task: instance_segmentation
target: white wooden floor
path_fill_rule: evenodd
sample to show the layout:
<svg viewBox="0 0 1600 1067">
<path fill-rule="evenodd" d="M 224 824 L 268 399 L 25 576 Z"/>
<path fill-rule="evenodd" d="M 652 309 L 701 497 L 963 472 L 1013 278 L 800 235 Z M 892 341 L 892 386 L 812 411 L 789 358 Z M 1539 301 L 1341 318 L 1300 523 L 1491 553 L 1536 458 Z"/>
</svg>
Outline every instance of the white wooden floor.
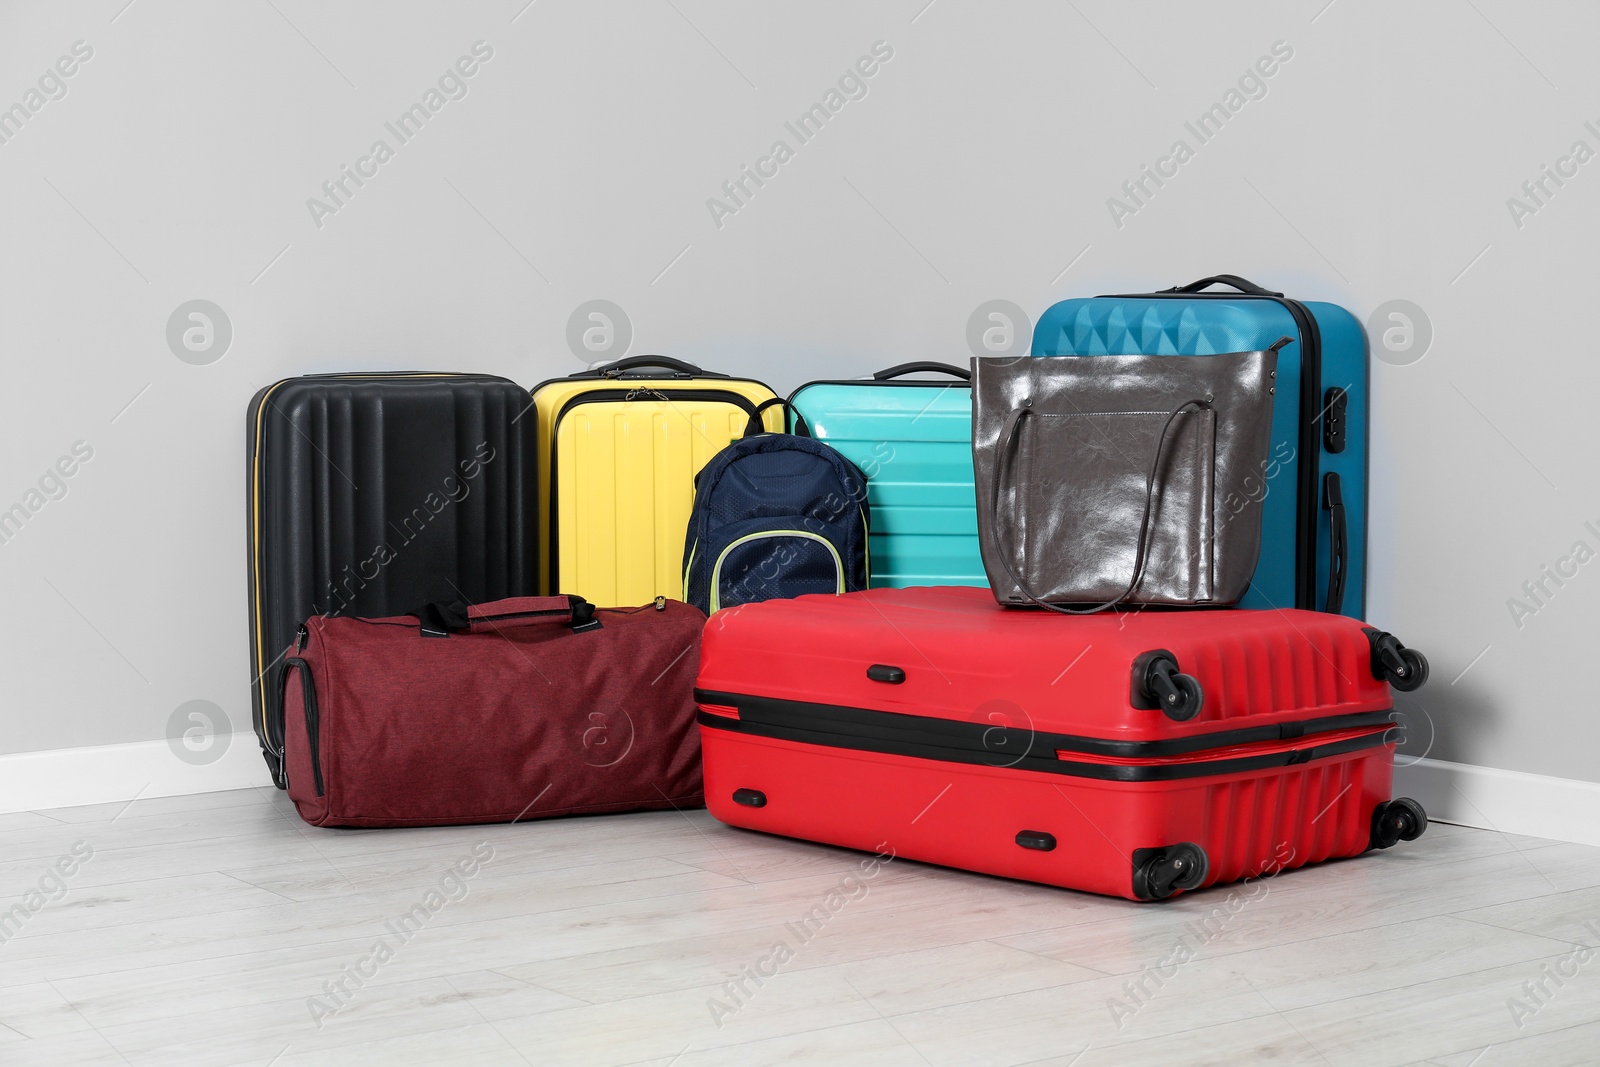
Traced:
<svg viewBox="0 0 1600 1067">
<path fill-rule="evenodd" d="M 1216 890 L 1143 906 L 893 860 L 860 881 L 862 855 L 724 828 L 699 810 L 491 827 L 359 832 L 310 829 L 297 820 L 282 794 L 266 789 L 0 817 L 0 1064 L 254 1065 L 561 1064 L 758 1065 L 767 1063 L 1157 1065 L 1216 1063 L 1512 1065 L 1600 1063 L 1600 954 L 1573 948 L 1600 944 L 1600 850 L 1434 824 L 1418 843 L 1279 877 L 1248 890 Z M 809 913 L 827 917 L 805 941 L 797 925 Z"/>
</svg>

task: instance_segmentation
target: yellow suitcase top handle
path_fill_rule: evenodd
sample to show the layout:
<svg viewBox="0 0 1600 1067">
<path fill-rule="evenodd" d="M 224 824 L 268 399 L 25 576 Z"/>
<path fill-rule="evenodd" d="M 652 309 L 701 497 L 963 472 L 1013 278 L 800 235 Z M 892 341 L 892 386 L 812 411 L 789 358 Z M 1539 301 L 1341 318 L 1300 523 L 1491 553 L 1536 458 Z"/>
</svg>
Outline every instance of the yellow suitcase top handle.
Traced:
<svg viewBox="0 0 1600 1067">
<path fill-rule="evenodd" d="M 667 356 L 648 354 L 624 358 L 601 366 L 572 373 L 567 377 L 575 379 L 599 379 L 620 377 L 626 372 L 642 368 L 656 368 L 670 370 L 674 377 L 728 378 L 728 374 L 707 371 L 693 364 Z M 661 377 L 661 375 L 647 374 L 633 377 Z"/>
</svg>

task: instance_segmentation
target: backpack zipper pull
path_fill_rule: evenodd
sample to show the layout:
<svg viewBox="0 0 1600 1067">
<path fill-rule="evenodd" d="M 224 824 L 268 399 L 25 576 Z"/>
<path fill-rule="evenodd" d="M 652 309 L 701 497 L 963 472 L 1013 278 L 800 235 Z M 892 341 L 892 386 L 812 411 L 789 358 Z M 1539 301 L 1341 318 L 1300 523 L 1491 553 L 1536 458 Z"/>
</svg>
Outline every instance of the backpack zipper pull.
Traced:
<svg viewBox="0 0 1600 1067">
<path fill-rule="evenodd" d="M 666 597 L 657 595 L 654 599 L 654 609 L 659 612 L 664 611 L 666 607 Z"/>
</svg>

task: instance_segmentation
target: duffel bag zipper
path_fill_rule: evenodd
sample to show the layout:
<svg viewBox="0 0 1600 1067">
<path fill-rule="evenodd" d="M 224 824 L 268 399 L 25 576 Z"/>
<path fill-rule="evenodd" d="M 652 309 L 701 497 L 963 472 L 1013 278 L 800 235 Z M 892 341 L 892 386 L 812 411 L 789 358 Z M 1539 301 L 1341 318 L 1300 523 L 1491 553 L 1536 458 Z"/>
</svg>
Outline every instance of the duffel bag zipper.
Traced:
<svg viewBox="0 0 1600 1067">
<path fill-rule="evenodd" d="M 795 530 L 769 530 L 750 533 L 735 539 L 717 557 L 711 574 L 709 607 L 712 614 L 720 608 L 720 574 L 725 560 L 733 550 L 747 543 L 760 539 L 780 537 L 797 537 L 814 541 L 826 547 L 833 559 L 836 568 L 837 582 L 837 593 L 841 595 L 846 592 L 846 574 L 841 555 L 833 543 L 826 538 L 811 531 Z"/>
<path fill-rule="evenodd" d="M 320 756 L 320 718 L 312 672 L 309 664 L 303 659 L 295 657 L 284 660 L 286 667 L 293 667 L 300 676 L 306 731 L 316 797 L 326 796 Z"/>
<path fill-rule="evenodd" d="M 619 614 L 631 615 L 646 611 L 665 612 L 667 603 L 667 597 L 657 595 L 652 603 L 630 608 L 600 608 L 596 610 Z"/>
</svg>

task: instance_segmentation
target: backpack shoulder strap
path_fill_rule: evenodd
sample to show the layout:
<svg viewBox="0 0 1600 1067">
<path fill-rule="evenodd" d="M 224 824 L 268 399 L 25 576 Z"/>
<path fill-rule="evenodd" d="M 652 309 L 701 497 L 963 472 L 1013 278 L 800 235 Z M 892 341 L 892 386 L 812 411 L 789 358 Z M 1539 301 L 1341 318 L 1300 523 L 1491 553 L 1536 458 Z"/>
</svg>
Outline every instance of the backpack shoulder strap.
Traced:
<svg viewBox="0 0 1600 1067">
<path fill-rule="evenodd" d="M 742 437 L 747 438 L 768 432 L 765 428 L 762 416 L 766 409 L 779 406 L 787 416 L 792 416 L 792 420 L 786 418 L 786 423 L 793 421 L 792 433 L 796 436 L 809 438 L 811 434 L 804 420 L 789 402 L 783 398 L 775 396 L 759 404 L 748 420 L 746 429 Z"/>
</svg>

